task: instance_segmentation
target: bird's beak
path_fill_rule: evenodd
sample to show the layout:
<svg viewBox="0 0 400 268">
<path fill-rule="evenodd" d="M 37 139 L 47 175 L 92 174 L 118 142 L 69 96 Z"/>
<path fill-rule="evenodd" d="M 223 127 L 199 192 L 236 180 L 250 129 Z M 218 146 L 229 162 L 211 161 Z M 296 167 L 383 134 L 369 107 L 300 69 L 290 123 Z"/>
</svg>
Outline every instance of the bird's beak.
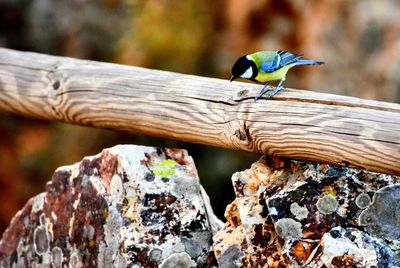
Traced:
<svg viewBox="0 0 400 268">
<path fill-rule="evenodd" d="M 232 76 L 230 80 L 231 83 L 233 81 L 238 78 L 233 76 Z"/>
</svg>

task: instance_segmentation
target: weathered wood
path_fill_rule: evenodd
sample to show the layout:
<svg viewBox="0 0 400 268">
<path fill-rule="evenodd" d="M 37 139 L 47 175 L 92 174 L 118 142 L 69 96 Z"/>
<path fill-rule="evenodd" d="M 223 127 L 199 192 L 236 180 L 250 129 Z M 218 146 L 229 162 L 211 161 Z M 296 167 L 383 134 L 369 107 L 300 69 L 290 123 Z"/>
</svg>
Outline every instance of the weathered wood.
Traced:
<svg viewBox="0 0 400 268">
<path fill-rule="evenodd" d="M 284 157 L 352 166 L 385 173 L 400 174 L 400 105 L 396 104 L 299 90 L 285 89 L 272 100 L 262 99 L 255 103 L 254 96 L 262 86 L 247 83 L 231 82 L 225 80 L 201 77 L 120 65 L 0 49 L 0 112 L 14 113 L 30 117 L 125 131 L 153 136 L 221 147 L 282 156 Z"/>
</svg>

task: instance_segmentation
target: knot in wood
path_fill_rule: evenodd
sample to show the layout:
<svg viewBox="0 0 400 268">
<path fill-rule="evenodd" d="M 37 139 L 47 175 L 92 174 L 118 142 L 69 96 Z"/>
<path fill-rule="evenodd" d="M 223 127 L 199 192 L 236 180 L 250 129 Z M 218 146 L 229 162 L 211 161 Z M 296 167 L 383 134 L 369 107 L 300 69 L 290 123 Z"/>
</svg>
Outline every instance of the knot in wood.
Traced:
<svg viewBox="0 0 400 268">
<path fill-rule="evenodd" d="M 246 135 L 239 129 L 237 129 L 234 134 L 239 140 L 243 141 L 247 139 Z"/>
<path fill-rule="evenodd" d="M 55 80 L 53 83 L 53 85 L 52 85 L 54 90 L 55 90 L 59 89 L 60 85 L 60 81 L 59 80 Z"/>
<path fill-rule="evenodd" d="M 48 82 L 48 83 L 49 94 L 53 94 L 50 92 L 53 90 L 58 90 L 60 89 L 63 76 L 61 72 L 57 69 L 59 69 L 59 64 L 55 63 L 48 72 L 47 76 Z"/>
<path fill-rule="evenodd" d="M 239 141 L 244 141 L 248 143 L 252 142 L 253 139 L 250 133 L 249 127 L 247 125 L 246 121 L 243 121 L 243 123 L 239 125 L 241 126 L 235 130 L 234 135 Z"/>
<path fill-rule="evenodd" d="M 245 89 L 241 90 L 236 93 L 236 95 L 238 98 L 244 97 L 249 94 L 249 90 Z"/>
</svg>

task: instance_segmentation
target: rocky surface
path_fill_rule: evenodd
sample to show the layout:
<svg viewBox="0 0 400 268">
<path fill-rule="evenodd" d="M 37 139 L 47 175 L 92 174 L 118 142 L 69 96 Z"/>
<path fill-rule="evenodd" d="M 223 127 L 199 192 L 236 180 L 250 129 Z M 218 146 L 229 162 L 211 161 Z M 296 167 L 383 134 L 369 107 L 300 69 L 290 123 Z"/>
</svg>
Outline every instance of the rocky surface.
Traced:
<svg viewBox="0 0 400 268">
<path fill-rule="evenodd" d="M 400 267 L 399 255 L 400 205 L 400 177 L 367 172 L 348 168 L 263 157 L 260 161 L 252 165 L 250 169 L 234 174 L 232 178 L 236 199 L 228 207 L 226 211 L 227 222 L 224 228 L 214 236 L 214 250 L 220 267 L 383 267 Z"/>
<path fill-rule="evenodd" d="M 227 208 L 225 226 L 214 216 L 208 198 L 200 184 L 193 161 L 184 150 L 155 148 L 127 145 L 107 149 L 97 156 L 87 157 L 77 164 L 59 168 L 55 173 L 45 192 L 31 199 L 21 211 L 15 216 L 0 242 L 0 267 L 160 267 L 164 268 L 209 267 L 378 267 L 400 267 L 400 178 L 343 167 L 263 157 L 247 170 L 235 173 L 232 178 L 236 198 Z"/>
<path fill-rule="evenodd" d="M 45 192 L 31 199 L 15 217 L 1 239 L 0 246 L 0 267 L 186 267 L 212 267 L 217 265 L 211 246 L 213 233 L 223 225 L 214 215 L 200 184 L 192 158 L 183 150 L 161 149 L 127 145 L 104 150 L 101 154 L 83 159 L 80 163 L 59 168 L 55 173 Z"/>
</svg>

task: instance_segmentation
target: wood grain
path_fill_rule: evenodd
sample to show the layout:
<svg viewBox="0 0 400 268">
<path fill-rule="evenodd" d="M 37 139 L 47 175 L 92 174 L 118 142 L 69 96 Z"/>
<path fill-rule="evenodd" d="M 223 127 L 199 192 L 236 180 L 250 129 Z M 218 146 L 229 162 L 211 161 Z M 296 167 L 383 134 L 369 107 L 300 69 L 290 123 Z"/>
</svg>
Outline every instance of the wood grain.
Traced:
<svg viewBox="0 0 400 268">
<path fill-rule="evenodd" d="M 0 112 L 13 113 L 29 117 L 125 131 L 170 139 L 281 156 L 293 159 L 309 160 L 356 167 L 374 171 L 400 175 L 400 105 L 396 104 L 299 90 L 285 89 L 272 100 L 262 99 L 255 103 L 253 98 L 261 88 L 259 85 L 209 78 L 127 66 L 15 51 L 7 49 L 0 49 Z"/>
</svg>

